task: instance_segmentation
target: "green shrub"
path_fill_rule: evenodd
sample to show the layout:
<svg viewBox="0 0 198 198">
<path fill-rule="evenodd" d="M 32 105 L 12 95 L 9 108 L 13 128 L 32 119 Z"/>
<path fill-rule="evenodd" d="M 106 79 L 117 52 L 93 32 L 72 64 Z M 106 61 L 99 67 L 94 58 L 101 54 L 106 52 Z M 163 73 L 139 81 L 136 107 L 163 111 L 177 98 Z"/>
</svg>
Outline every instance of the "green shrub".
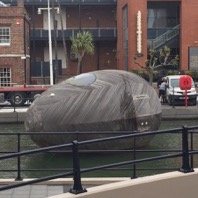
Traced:
<svg viewBox="0 0 198 198">
<path fill-rule="evenodd" d="M 196 83 L 198 80 L 198 71 L 196 70 L 188 70 L 184 72 L 186 73 L 184 74 L 191 76 Z"/>
<path fill-rule="evenodd" d="M 165 70 L 163 71 L 163 75 L 161 74 L 161 70 L 154 71 L 153 82 L 157 82 L 159 80 L 159 76 L 160 77 L 168 75 L 176 75 L 183 74 L 191 76 L 195 82 L 198 82 L 198 71 L 196 70 L 189 70 L 185 71 L 173 70 L 169 69 L 171 70 Z M 149 76 L 147 72 L 143 70 L 132 70 L 130 71 L 140 76 L 146 80 L 149 81 Z"/>
</svg>

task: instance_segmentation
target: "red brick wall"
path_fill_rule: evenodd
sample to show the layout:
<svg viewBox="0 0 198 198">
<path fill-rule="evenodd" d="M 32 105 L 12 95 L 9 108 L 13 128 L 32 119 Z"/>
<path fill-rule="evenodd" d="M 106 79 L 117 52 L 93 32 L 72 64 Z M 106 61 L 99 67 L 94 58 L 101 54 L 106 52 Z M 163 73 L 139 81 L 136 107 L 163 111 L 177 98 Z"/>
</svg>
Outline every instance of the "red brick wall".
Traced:
<svg viewBox="0 0 198 198">
<path fill-rule="evenodd" d="M 143 57 L 139 58 L 139 62 L 140 62 L 143 64 L 147 59 L 147 4 L 145 0 L 135 0 L 133 1 L 129 1 L 129 43 L 129 49 L 128 53 L 129 61 L 129 70 L 134 69 L 140 69 L 134 62 L 133 58 L 137 53 L 137 32 L 136 34 L 137 28 L 137 14 L 139 10 L 141 13 L 141 18 L 142 40 L 142 51 Z"/>
<path fill-rule="evenodd" d="M 26 8 L 29 15 L 31 19 L 31 25 L 35 24 L 34 25 L 34 28 L 42 29 L 43 27 L 43 12 L 40 13 L 42 14 L 38 14 L 38 7 L 34 6 L 36 7 L 34 9 L 35 13 L 34 15 L 32 7 L 28 7 Z M 33 28 L 33 26 L 30 27 Z"/>
<path fill-rule="evenodd" d="M 24 37 L 26 37 L 26 55 L 29 56 L 30 47 L 29 30 L 29 24 L 27 21 L 24 29 L 24 21 L 25 13 L 27 17 L 27 14 L 23 7 L 0 7 L 0 26 L 3 27 L 10 27 L 11 38 L 11 42 L 10 46 L 0 46 L 0 67 L 10 67 L 11 69 L 12 79 L 12 83 L 17 83 L 22 84 L 25 82 L 24 67 L 24 62 L 25 61 L 20 58 L 25 55 L 24 44 Z M 27 57 L 26 62 L 26 72 L 27 82 L 28 84 L 30 80 L 29 76 L 30 68 L 30 59 L 31 58 Z M 25 29 L 25 34 L 24 36 L 24 31 Z"/>
<path fill-rule="evenodd" d="M 1 54 L 5 54 L 9 53 L 14 54 L 18 53 L 18 54 L 23 52 L 23 18 L 22 9 L 20 8 L 13 8 L 9 7 L 11 8 L 0 8 L 1 9 L 0 14 L 1 12 L 0 20 L 0 24 L 1 26 L 10 27 L 11 29 L 11 45 L 9 46 L 1 46 L 1 50 L 0 52 Z M 18 23 L 20 24 L 17 24 Z"/>
<path fill-rule="evenodd" d="M 124 59 L 123 48 L 122 17 L 122 8 L 126 5 L 128 5 L 129 19 L 129 43 L 128 41 L 129 49 L 129 69 L 141 69 L 133 63 L 133 57 L 136 53 L 136 47 L 137 43 L 136 38 L 136 30 L 137 32 L 136 23 L 136 14 L 139 9 L 142 13 L 142 30 L 143 32 L 142 37 L 143 57 L 138 60 L 143 63 L 144 63 L 147 58 L 147 4 L 147 0 L 120 0 L 116 2 L 118 4 L 117 8 L 118 18 L 117 16 L 118 22 L 118 66 L 120 69 L 124 69 Z M 188 52 L 189 47 L 198 47 L 198 39 L 197 35 L 198 29 L 197 23 L 198 24 L 198 0 L 176 0 L 177 2 L 181 2 L 180 19 L 181 28 L 180 45 L 180 70 L 188 70 L 189 61 Z M 161 2 L 161 0 L 148 0 L 154 2 Z M 173 2 L 173 0 L 169 0 L 167 1 Z"/>
<path fill-rule="evenodd" d="M 0 58 L 0 67 L 9 68 L 11 68 L 11 72 L 12 76 L 11 81 L 13 83 L 22 84 L 24 83 L 23 78 L 24 80 L 24 72 L 23 63 L 21 59 L 22 58 Z"/>
<path fill-rule="evenodd" d="M 189 1 L 182 0 L 181 7 L 181 26 L 180 49 L 181 47 L 180 54 L 180 63 L 183 70 L 188 70 L 188 48 L 191 47 L 198 47 L 198 1 L 196 0 L 187 0 Z"/>
<path fill-rule="evenodd" d="M 123 23 L 123 17 L 122 19 L 123 12 L 123 8 L 126 6 L 128 6 L 128 0 L 121 0 L 117 1 L 117 39 L 118 37 L 117 42 L 117 65 L 118 69 L 124 69 L 124 56 L 123 39 L 123 29 L 122 31 Z"/>
<path fill-rule="evenodd" d="M 84 28 L 88 27 L 90 28 L 103 27 L 101 28 L 110 27 L 116 27 L 115 14 L 116 16 L 115 10 L 116 12 L 115 7 L 111 6 L 105 6 L 107 7 L 101 6 L 89 6 L 85 7 L 83 6 L 81 10 L 81 27 Z M 67 7 L 66 10 L 67 24 L 67 28 L 78 28 L 79 26 L 79 19 L 78 14 L 79 16 L 79 11 L 78 7 Z"/>
<path fill-rule="evenodd" d="M 118 6 L 117 14 L 118 24 L 118 66 L 120 69 L 124 69 L 124 57 L 123 38 L 123 34 L 122 30 L 123 24 L 123 18 L 122 18 L 124 6 L 128 6 L 128 68 L 129 70 L 134 69 L 141 69 L 136 65 L 134 63 L 133 58 L 137 53 L 137 12 L 141 10 L 142 21 L 141 19 L 142 29 L 142 49 L 143 57 L 139 58 L 139 62 L 145 63 L 144 62 L 146 61 L 147 57 L 147 1 L 143 0 L 132 0 L 134 1 L 126 0 L 120 0 L 117 2 Z"/>
</svg>

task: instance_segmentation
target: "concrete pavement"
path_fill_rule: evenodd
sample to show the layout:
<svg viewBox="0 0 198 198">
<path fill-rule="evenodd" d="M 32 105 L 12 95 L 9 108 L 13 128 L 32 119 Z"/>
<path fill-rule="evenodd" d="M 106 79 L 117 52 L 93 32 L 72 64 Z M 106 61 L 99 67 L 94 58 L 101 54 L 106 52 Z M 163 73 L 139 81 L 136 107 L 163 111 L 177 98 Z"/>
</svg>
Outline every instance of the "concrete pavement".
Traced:
<svg viewBox="0 0 198 198">
<path fill-rule="evenodd" d="M 58 195 L 65 193 L 68 193 L 69 191 L 73 186 L 73 179 L 71 178 L 60 178 L 62 179 L 57 179 L 44 182 L 39 184 L 29 185 L 12 189 L 8 190 L 0 191 L 0 198 L 49 198 L 53 196 Z M 103 178 L 105 177 L 100 178 L 96 177 L 98 178 L 82 178 L 82 187 L 87 189 L 87 188 L 115 182 L 125 181 L 131 179 L 127 177 L 122 177 L 116 178 L 118 177 L 108 178 Z M 9 184 L 14 183 L 18 182 L 13 180 L 15 179 L 0 179 L 0 186 Z M 32 179 L 26 179 L 23 181 L 28 181 Z"/>
<path fill-rule="evenodd" d="M 59 185 L 29 185 L 27 186 L 19 187 L 14 189 L 6 190 L 0 192 L 0 198 L 44 198 L 52 196 L 61 194 L 69 191 L 67 190 L 70 190 L 65 188 L 69 186 Z"/>
<path fill-rule="evenodd" d="M 26 114 L 28 108 L 27 107 L 25 108 L 19 108 L 19 107 L 15 109 L 11 107 L 0 107 L 0 123 L 20 123 L 24 122 Z"/>
<path fill-rule="evenodd" d="M 198 105 L 194 106 L 186 106 L 188 107 L 182 106 L 170 106 L 166 104 L 164 106 L 162 103 L 162 119 L 164 120 L 181 119 L 198 119 Z"/>
</svg>

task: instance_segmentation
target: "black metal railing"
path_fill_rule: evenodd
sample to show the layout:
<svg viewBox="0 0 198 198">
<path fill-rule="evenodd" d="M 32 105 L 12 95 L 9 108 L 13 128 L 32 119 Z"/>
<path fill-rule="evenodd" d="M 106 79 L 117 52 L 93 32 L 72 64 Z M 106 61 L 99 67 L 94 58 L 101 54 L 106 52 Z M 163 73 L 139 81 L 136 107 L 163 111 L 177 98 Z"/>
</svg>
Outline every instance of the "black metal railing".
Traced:
<svg viewBox="0 0 198 198">
<path fill-rule="evenodd" d="M 79 3 L 83 5 L 83 4 L 86 5 L 116 5 L 117 1 L 118 0 L 66 0 L 68 1 L 63 0 L 59 0 L 60 4 L 63 5 L 78 5 Z M 47 0 L 24 0 L 25 5 L 47 5 Z M 17 0 L 6 0 L 6 4 L 16 5 L 17 4 Z"/>
<path fill-rule="evenodd" d="M 117 28 L 82 28 L 82 30 L 91 32 L 93 36 L 94 40 L 107 40 L 105 39 L 112 40 L 116 40 L 117 38 Z M 31 38 L 33 38 L 39 40 L 47 40 L 48 38 L 48 30 L 42 29 L 34 29 L 32 30 L 31 31 Z M 68 28 L 66 29 L 68 30 L 64 30 L 64 35 L 67 40 L 70 40 L 71 37 L 75 35 L 79 32 L 79 29 L 73 28 L 72 29 Z M 58 40 L 62 40 L 62 32 L 61 30 L 57 30 L 57 38 Z M 54 35 L 54 30 L 52 30 L 52 35 Z"/>
<path fill-rule="evenodd" d="M 71 188 L 70 192 L 76 194 L 86 192 L 86 189 L 82 187 L 81 179 L 81 175 L 83 174 L 100 170 L 110 170 L 124 167 L 130 165 L 130 170 L 133 176 L 130 178 L 136 178 L 137 176 L 136 171 L 138 170 L 136 166 L 140 164 L 148 162 L 152 162 L 158 160 L 181 158 L 181 162 L 179 166 L 173 169 L 180 171 L 184 173 L 188 173 L 193 171 L 194 164 L 194 160 L 193 156 L 198 154 L 198 150 L 194 148 L 194 137 L 198 132 L 198 126 L 190 126 L 192 127 L 183 126 L 183 127 L 174 129 L 146 132 L 101 132 L 102 135 L 106 135 L 106 137 L 97 139 L 92 139 L 84 141 L 77 141 L 83 134 L 100 134 L 100 132 L 79 132 L 75 133 L 63 132 L 55 133 L 51 132 L 47 133 L 41 133 L 37 132 L 29 133 L 0 133 L 0 136 L 17 136 L 17 147 L 16 151 L 0 152 L 0 161 L 10 159 L 16 158 L 17 170 L 12 170 L 17 172 L 16 180 L 21 181 L 15 184 L 7 185 L 0 187 L 0 191 L 22 186 L 36 183 L 69 176 L 73 176 L 73 188 Z M 65 172 L 35 179 L 25 182 L 22 181 L 23 179 L 22 175 L 23 171 L 32 171 L 30 170 L 24 170 L 22 167 L 21 157 L 26 156 L 49 152 L 55 152 L 58 150 L 65 151 L 66 148 L 67 152 L 72 152 L 72 170 L 61 169 L 66 171 Z M 79 155 L 83 152 L 95 152 L 99 153 L 112 152 L 129 152 L 133 154 L 133 159 L 127 160 L 111 163 L 107 163 L 102 165 L 91 167 L 81 167 Z M 21 147 L 21 140 L 23 136 L 35 136 L 66 135 L 70 134 L 76 135 L 76 140 L 70 143 L 55 146 L 51 146 L 43 148 L 38 148 L 31 150 L 23 150 Z M 172 149 L 162 149 L 158 148 L 157 150 L 153 149 L 140 149 L 136 146 L 139 140 L 138 138 L 145 137 L 150 137 L 156 135 L 163 136 L 161 135 L 168 134 L 171 136 L 177 134 L 180 139 L 181 143 L 180 148 Z M 121 149 L 109 150 L 85 150 L 80 148 L 86 145 L 91 145 L 114 141 L 124 140 L 127 139 L 133 139 L 134 143 L 133 148 L 126 150 Z M 156 154 L 150 157 L 138 158 L 136 157 L 139 152 L 141 153 L 143 152 L 147 153 L 151 152 Z M 165 170 L 171 170 L 170 168 Z M 42 170 L 48 171 L 47 169 Z"/>
</svg>

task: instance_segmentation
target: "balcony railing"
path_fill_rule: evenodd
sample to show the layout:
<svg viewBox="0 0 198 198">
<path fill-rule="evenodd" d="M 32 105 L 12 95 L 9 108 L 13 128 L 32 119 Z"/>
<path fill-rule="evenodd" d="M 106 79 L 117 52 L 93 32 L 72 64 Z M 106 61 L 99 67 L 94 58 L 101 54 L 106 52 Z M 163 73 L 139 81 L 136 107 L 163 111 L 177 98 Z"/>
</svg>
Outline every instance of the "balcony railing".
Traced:
<svg viewBox="0 0 198 198">
<path fill-rule="evenodd" d="M 88 28 L 90 29 L 82 29 L 82 31 L 88 31 L 92 33 L 94 40 L 115 40 L 117 37 L 117 28 L 100 28 L 92 29 Z M 48 38 L 48 30 L 40 29 L 34 29 L 32 30 L 31 31 L 31 38 L 33 38 L 37 40 L 47 40 Z M 79 29 L 66 29 L 68 30 L 64 30 L 64 35 L 66 39 L 66 40 L 70 40 L 70 37 L 76 35 L 77 32 L 79 32 Z M 61 30 L 57 30 L 57 38 L 58 40 L 62 40 L 62 32 Z M 54 30 L 52 30 L 52 38 L 54 34 Z"/>
<path fill-rule="evenodd" d="M 174 28 L 170 29 L 154 39 L 152 39 L 148 40 L 148 44 L 149 48 L 156 49 L 162 46 L 167 42 L 173 39 L 179 35 L 180 33 L 180 25 L 175 26 Z"/>
<path fill-rule="evenodd" d="M 115 5 L 117 2 L 117 0 L 59 0 L 60 4 L 63 5 L 70 5 L 79 4 L 79 3 L 83 5 L 102 5 L 100 4 L 105 5 L 103 4 L 108 5 Z M 24 0 L 25 5 L 47 5 L 47 0 Z M 15 5 L 17 4 L 17 0 L 7 0 L 6 3 L 7 4 Z M 58 0 L 55 0 L 55 4 L 57 1 Z"/>
</svg>

